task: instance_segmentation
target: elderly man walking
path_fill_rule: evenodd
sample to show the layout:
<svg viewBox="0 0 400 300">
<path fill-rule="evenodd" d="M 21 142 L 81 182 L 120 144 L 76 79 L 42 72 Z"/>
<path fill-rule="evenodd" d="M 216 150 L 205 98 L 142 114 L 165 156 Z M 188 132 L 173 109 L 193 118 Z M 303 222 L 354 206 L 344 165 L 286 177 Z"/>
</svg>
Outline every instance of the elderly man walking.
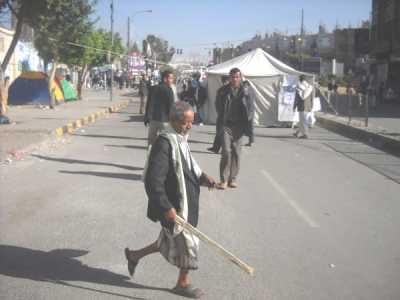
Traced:
<svg viewBox="0 0 400 300">
<path fill-rule="evenodd" d="M 242 83 L 241 71 L 237 68 L 230 69 L 230 81 L 229 85 L 221 87 L 217 94 L 220 99 L 215 100 L 218 105 L 217 110 L 218 116 L 222 123 L 222 151 L 220 163 L 220 182 L 216 187 L 220 189 L 226 189 L 227 187 L 236 188 L 237 186 L 237 181 L 236 181 L 240 165 L 241 143 L 243 135 L 248 123 L 248 109 L 247 105 L 252 101 L 247 100 L 251 95 L 245 92 Z"/>
<path fill-rule="evenodd" d="M 162 228 L 158 239 L 153 243 L 142 249 L 134 251 L 125 248 L 125 255 L 128 262 L 128 270 L 132 277 L 138 263 L 144 256 L 158 252 L 170 263 L 180 269 L 177 283 L 173 290 L 176 294 L 191 298 L 199 298 L 203 293 L 199 288 L 195 288 L 189 284 L 189 270 L 194 270 L 198 268 L 198 238 L 186 232 L 174 222 L 177 214 L 193 226 L 197 226 L 199 213 L 199 198 L 201 185 L 211 188 L 215 187 L 215 181 L 203 172 L 192 156 L 187 142 L 188 134 L 194 120 L 194 113 L 191 106 L 185 102 L 178 102 L 172 105 L 170 113 L 170 125 L 158 137 L 151 148 L 146 165 L 144 176 L 145 187 L 148 198 L 148 217 L 153 221 L 160 221 Z"/>
</svg>

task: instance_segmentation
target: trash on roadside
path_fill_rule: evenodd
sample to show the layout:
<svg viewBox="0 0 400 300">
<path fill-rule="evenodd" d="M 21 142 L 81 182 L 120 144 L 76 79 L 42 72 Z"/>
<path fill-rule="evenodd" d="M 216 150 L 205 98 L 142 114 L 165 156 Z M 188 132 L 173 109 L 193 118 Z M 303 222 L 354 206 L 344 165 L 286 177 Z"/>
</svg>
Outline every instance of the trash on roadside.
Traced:
<svg viewBox="0 0 400 300">
<path fill-rule="evenodd" d="M 20 151 L 15 149 L 11 149 L 13 150 L 10 150 L 7 152 L 8 154 L 13 156 L 14 157 L 18 157 L 20 155 Z"/>
<path fill-rule="evenodd" d="M 11 123 L 9 118 L 7 116 L 1 115 L 0 116 L 0 124 L 9 124 Z"/>
<path fill-rule="evenodd" d="M 330 264 L 330 266 L 329 264 L 330 268 L 335 268 L 335 264 Z"/>
</svg>

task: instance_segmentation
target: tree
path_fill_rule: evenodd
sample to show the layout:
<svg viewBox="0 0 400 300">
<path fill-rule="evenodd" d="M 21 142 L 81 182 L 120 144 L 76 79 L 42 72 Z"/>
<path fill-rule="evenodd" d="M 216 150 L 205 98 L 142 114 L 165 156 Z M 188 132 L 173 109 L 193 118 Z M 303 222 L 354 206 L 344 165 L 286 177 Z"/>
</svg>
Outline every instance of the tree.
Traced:
<svg viewBox="0 0 400 300">
<path fill-rule="evenodd" d="M 169 47 L 169 43 L 165 40 L 154 35 L 148 35 L 145 40 L 144 44 L 148 44 L 150 45 L 153 56 L 158 60 L 163 62 L 166 63 L 170 62 L 171 59 L 175 52 L 175 48 L 173 47 Z"/>
<path fill-rule="evenodd" d="M 42 58 L 47 61 L 52 61 L 52 69 L 49 78 L 49 91 L 52 101 L 51 106 L 53 107 L 55 102 L 54 95 L 54 91 L 52 85 L 54 78 L 57 65 L 60 61 L 68 61 L 72 55 L 84 55 L 84 53 L 77 50 L 79 53 L 72 51 L 69 43 L 79 43 L 85 39 L 85 35 L 89 34 L 93 25 L 89 18 L 93 10 L 95 2 L 91 0 L 71 0 L 67 1 L 61 0 L 46 0 L 46 7 L 38 17 L 35 33 L 35 46 Z"/>
<path fill-rule="evenodd" d="M 15 17 L 17 21 L 15 31 L 12 41 L 2 62 L 1 61 L 0 74 L 0 115 L 5 115 L 7 109 L 6 100 L 7 94 L 6 89 L 9 88 L 5 86 L 4 75 L 12 55 L 14 51 L 21 34 L 23 24 L 26 24 L 34 28 L 37 24 L 37 16 L 42 13 L 45 6 L 47 0 L 37 0 L 33 1 L 29 0 L 0 0 L 0 13 L 6 10 L 10 10 Z"/>
<path fill-rule="evenodd" d="M 114 34 L 114 49 L 111 49 L 111 33 L 100 29 L 94 30 L 92 27 L 90 31 L 73 44 L 68 44 L 68 50 L 62 61 L 67 64 L 72 65 L 79 66 L 77 92 L 78 90 L 78 99 L 82 99 L 82 89 L 84 80 L 90 67 L 107 64 L 108 57 L 107 52 L 111 51 L 113 52 L 122 54 L 124 51 L 121 38 L 118 34 Z"/>
<path fill-rule="evenodd" d="M 16 45 L 20 37 L 21 32 L 23 24 L 26 24 L 34 28 L 38 25 L 38 16 L 42 13 L 45 8 L 47 0 L 38 0 L 34 1 L 28 0 L 0 0 L 0 10 L 9 9 L 16 18 L 17 20 L 15 31 L 12 42 L 2 62 L 1 67 L 1 71 L 5 72 Z"/>
</svg>

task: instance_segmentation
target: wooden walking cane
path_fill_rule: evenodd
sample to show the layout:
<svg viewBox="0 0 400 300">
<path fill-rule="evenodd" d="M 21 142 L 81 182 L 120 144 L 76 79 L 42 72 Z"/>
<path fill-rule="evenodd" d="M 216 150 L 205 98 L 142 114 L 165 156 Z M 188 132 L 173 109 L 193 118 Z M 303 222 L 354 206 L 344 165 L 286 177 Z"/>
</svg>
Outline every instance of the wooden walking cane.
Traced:
<svg viewBox="0 0 400 300">
<path fill-rule="evenodd" d="M 211 239 L 180 217 L 180 216 L 176 215 L 176 217 L 175 222 L 179 225 L 183 227 L 183 229 L 192 234 L 196 236 L 201 240 L 211 246 L 212 246 L 217 249 L 220 254 L 224 257 L 228 259 L 250 275 L 254 277 L 254 268 L 251 267 L 242 261 L 234 255 L 225 249 L 220 245 L 216 242 Z"/>
</svg>

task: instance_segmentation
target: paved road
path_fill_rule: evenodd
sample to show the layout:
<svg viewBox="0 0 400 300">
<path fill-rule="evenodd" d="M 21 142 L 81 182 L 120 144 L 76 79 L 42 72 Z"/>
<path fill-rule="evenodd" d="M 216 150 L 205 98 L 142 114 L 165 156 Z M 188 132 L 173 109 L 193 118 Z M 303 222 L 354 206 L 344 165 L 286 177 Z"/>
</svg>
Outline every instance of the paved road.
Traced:
<svg viewBox="0 0 400 300">
<path fill-rule="evenodd" d="M 341 299 L 400 299 L 400 184 L 400 159 L 319 128 L 312 129 L 311 140 L 297 140 L 291 137 L 290 130 L 258 128 L 255 147 L 244 149 L 238 190 L 202 192 L 199 228 L 256 269 L 256 276 L 252 278 L 230 263 L 221 259 L 204 244 L 201 249 L 199 271 L 193 273 L 192 282 L 206 291 L 205 299 L 274 299 L 278 300 Z M 138 248 L 155 240 L 160 226 L 146 219 L 146 203 L 143 186 L 140 180 L 146 151 L 146 131 L 133 111 L 137 111 L 136 103 L 124 110 L 85 128 L 66 140 L 16 163 L 0 166 L 0 299 L 181 299 L 167 290 L 175 285 L 176 270 L 157 254 L 147 258 L 138 266 L 135 280 L 128 279 L 123 251 L 124 247 Z M 192 134 L 192 150 L 203 169 L 217 177 L 219 156 L 205 152 L 213 136 L 213 127 L 194 127 Z"/>
</svg>

